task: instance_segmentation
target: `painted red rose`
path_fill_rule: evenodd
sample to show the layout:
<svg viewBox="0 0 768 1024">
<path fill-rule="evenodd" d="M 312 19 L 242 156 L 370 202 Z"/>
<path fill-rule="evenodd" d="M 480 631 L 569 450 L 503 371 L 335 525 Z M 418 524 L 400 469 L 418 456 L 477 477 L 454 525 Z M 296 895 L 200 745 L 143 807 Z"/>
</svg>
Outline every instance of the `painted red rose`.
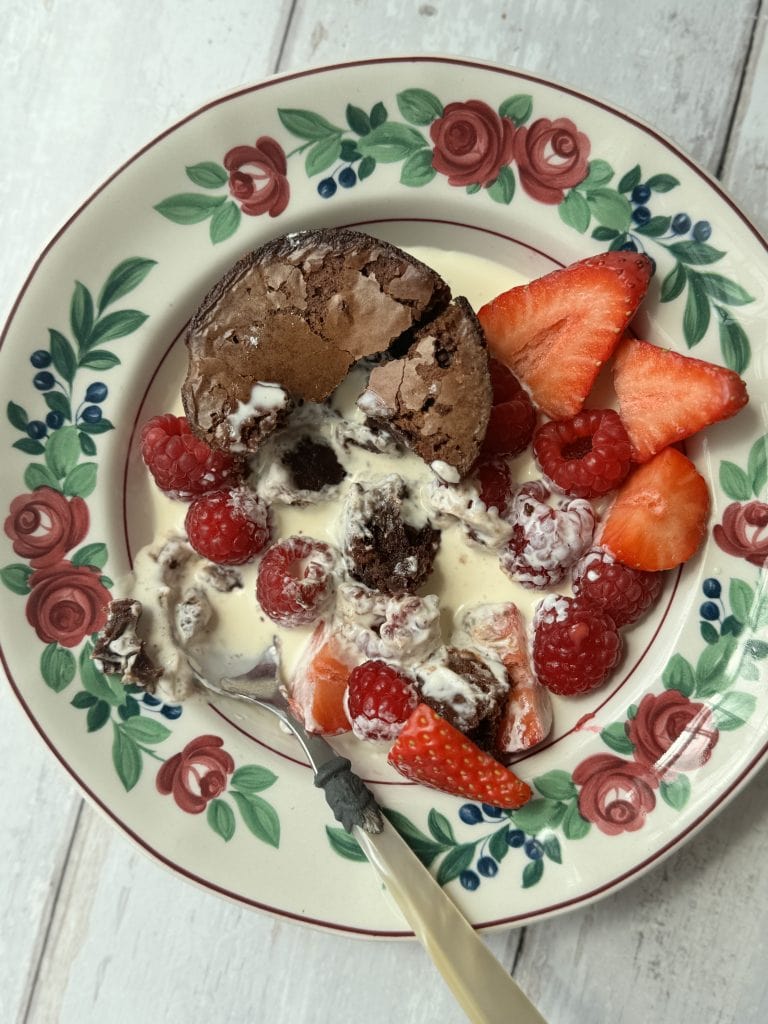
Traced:
<svg viewBox="0 0 768 1024">
<path fill-rule="evenodd" d="M 671 779 L 680 771 L 690 771 L 708 762 L 719 735 L 710 710 L 705 704 L 691 701 L 677 690 L 671 689 L 659 694 L 646 694 L 639 704 L 636 716 L 629 721 L 627 729 L 629 738 L 635 747 L 634 759 L 651 769 L 661 778 Z"/>
<path fill-rule="evenodd" d="M 80 496 L 69 499 L 59 492 L 47 486 L 43 486 L 30 493 L 21 495 L 13 499 L 4 526 L 5 532 L 12 542 L 14 552 L 21 557 L 29 560 L 33 569 L 54 565 L 62 559 L 66 552 L 78 544 L 87 534 L 89 519 L 88 507 Z"/>
<path fill-rule="evenodd" d="M 236 146 L 224 156 L 224 165 L 229 174 L 229 192 L 239 204 L 243 213 L 254 216 L 266 213 L 275 218 L 284 211 L 289 202 L 290 190 L 286 175 L 287 163 L 284 151 L 280 144 L 270 136 L 260 136 L 253 146 Z"/>
<path fill-rule="evenodd" d="M 568 118 L 549 119 L 541 118 L 529 125 L 518 128 L 514 140 L 514 157 L 517 163 L 522 187 L 532 198 L 543 203 L 558 204 L 564 200 L 564 190 L 580 183 L 587 176 L 590 141 L 586 135 L 578 131 L 574 123 Z"/>
<path fill-rule="evenodd" d="M 586 758 L 574 771 L 572 777 L 574 782 L 581 787 L 578 799 L 579 811 L 584 818 L 593 823 L 605 834 L 612 835 L 639 830 L 644 825 L 647 814 L 654 809 L 656 801 L 653 790 L 657 787 L 658 781 L 647 767 L 636 762 L 629 762 L 611 754 L 598 754 Z"/>
<path fill-rule="evenodd" d="M 751 501 L 746 503 L 735 502 L 728 505 L 724 511 L 722 523 L 715 526 L 713 532 L 715 541 L 726 553 L 744 558 L 749 562 L 759 567 L 768 567 L 768 504 L 760 501 Z"/>
<path fill-rule="evenodd" d="M 164 763 L 157 774 L 156 785 L 159 792 L 164 795 L 172 794 L 177 804 L 183 811 L 193 814 L 201 813 L 209 802 L 226 789 L 228 776 L 234 771 L 234 762 L 230 754 L 223 749 L 223 739 L 212 735 L 203 735 L 189 742 L 182 750 Z"/>
<path fill-rule="evenodd" d="M 449 185 L 462 186 L 473 184 L 488 186 L 496 179 L 502 167 L 510 163 L 512 159 L 515 128 L 510 119 L 499 116 L 487 103 L 477 100 L 447 104 L 442 115 L 430 125 L 430 133 L 434 146 L 432 165 L 436 171 L 447 176 Z"/>
<path fill-rule="evenodd" d="M 29 577 L 30 591 L 25 609 L 27 618 L 41 640 L 47 643 L 57 643 L 65 647 L 75 647 L 87 636 L 99 630 L 104 626 L 107 616 L 107 606 L 111 598 L 110 593 L 101 582 L 99 570 L 89 566 L 76 566 L 67 560 L 63 560 L 55 565 L 37 569 Z"/>
</svg>

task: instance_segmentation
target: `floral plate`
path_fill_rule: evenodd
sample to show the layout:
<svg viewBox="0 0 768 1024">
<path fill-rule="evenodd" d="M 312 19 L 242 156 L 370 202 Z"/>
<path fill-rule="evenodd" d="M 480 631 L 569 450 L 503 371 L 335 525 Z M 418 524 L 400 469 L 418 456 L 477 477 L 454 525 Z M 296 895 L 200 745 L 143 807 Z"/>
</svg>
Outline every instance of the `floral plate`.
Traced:
<svg viewBox="0 0 768 1024">
<path fill-rule="evenodd" d="M 333 824 L 292 741 L 266 720 L 197 698 L 177 707 L 129 690 L 97 671 L 88 656 L 114 581 L 129 570 L 133 551 L 153 533 L 146 515 L 146 481 L 135 464 L 135 424 L 170 400 L 182 374 L 182 328 L 208 287 L 243 251 L 287 231 L 316 226 L 357 225 L 401 244 L 426 244 L 486 256 L 528 276 L 608 248 L 645 250 L 658 266 L 638 329 L 653 341 L 730 366 L 747 378 L 752 403 L 738 418 L 708 431 L 688 447 L 713 493 L 712 531 L 704 550 L 669 581 L 663 607 L 631 634 L 621 673 L 607 689 L 556 707 L 557 729 L 548 744 L 518 765 L 536 792 L 530 804 L 510 814 L 400 782 L 370 754 L 353 753 L 397 828 L 479 928 L 531 921 L 596 898 L 651 866 L 715 813 L 761 765 L 768 750 L 767 662 L 768 446 L 760 424 L 767 394 L 762 347 L 768 320 L 768 264 L 764 242 L 715 182 L 648 126 L 593 99 L 525 74 L 456 58 L 376 59 L 285 75 L 214 101 L 165 132 L 122 167 L 74 214 L 33 267 L 2 334 L 2 499 L 5 519 L 0 560 L 3 662 L 12 688 L 40 735 L 88 796 L 141 847 L 180 874 L 245 904 L 349 934 L 391 937 L 408 934 L 379 892 L 355 842 Z"/>
</svg>

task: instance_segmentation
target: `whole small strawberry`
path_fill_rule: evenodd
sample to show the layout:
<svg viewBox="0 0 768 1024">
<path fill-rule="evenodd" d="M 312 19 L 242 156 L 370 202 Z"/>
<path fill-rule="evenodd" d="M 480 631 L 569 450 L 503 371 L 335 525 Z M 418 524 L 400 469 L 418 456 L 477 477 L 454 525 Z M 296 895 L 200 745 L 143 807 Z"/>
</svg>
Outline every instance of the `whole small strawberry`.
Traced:
<svg viewBox="0 0 768 1024">
<path fill-rule="evenodd" d="M 586 693 L 602 684 L 619 661 L 622 649 L 621 639 L 613 619 L 605 610 L 584 601 L 559 595 L 549 595 L 537 607 L 534 619 L 533 659 L 535 672 L 540 682 L 552 692 L 564 696 Z"/>
<path fill-rule="evenodd" d="M 345 700 L 348 715 L 354 734 L 364 740 L 394 740 L 418 702 L 413 682 L 388 664 L 380 660 L 370 660 L 352 669 L 348 680 Z"/>
<path fill-rule="evenodd" d="M 220 490 L 205 494 L 195 499 L 191 504 L 186 515 L 185 526 L 190 545 L 198 554 L 216 564 L 225 565 L 240 565 L 252 560 L 268 542 L 270 533 L 268 509 L 256 496 L 243 487 L 232 490 Z"/>
<path fill-rule="evenodd" d="M 243 477 L 244 464 L 228 453 L 214 450 L 204 441 L 193 435 L 185 418 L 170 413 L 152 417 L 142 428 L 140 440 L 141 455 L 158 487 L 172 497 L 187 501 L 196 496 L 228 486 L 236 486 Z"/>
</svg>

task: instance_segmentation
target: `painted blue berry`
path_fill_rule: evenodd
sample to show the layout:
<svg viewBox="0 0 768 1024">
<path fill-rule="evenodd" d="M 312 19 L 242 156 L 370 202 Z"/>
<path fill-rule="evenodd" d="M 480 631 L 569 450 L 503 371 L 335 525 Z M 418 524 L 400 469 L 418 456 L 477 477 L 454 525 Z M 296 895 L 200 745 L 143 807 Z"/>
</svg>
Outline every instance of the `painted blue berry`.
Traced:
<svg viewBox="0 0 768 1024">
<path fill-rule="evenodd" d="M 52 360 L 51 354 L 45 350 L 36 350 L 30 357 L 30 361 L 33 367 L 39 369 L 43 369 L 47 367 L 51 364 Z"/>
<path fill-rule="evenodd" d="M 531 838 L 525 842 L 525 852 L 531 860 L 537 860 L 542 858 L 544 852 L 542 844 L 538 840 Z"/>
<path fill-rule="evenodd" d="M 27 422 L 26 431 L 29 437 L 33 439 L 38 440 L 46 436 L 47 432 L 47 428 L 44 422 L 37 420 Z"/>
<path fill-rule="evenodd" d="M 645 184 L 638 184 L 633 189 L 631 195 L 632 202 L 639 204 L 645 204 L 651 196 L 651 189 Z"/>
<path fill-rule="evenodd" d="M 517 829 L 512 829 L 507 835 L 506 841 L 509 846 L 514 848 L 518 848 L 524 845 L 526 837 L 524 831 Z"/>
<path fill-rule="evenodd" d="M 715 621 L 719 619 L 720 615 L 720 610 L 716 604 L 710 600 L 702 604 L 700 608 L 701 617 L 707 621 Z"/>
<path fill-rule="evenodd" d="M 51 373 L 47 371 L 42 371 L 34 375 L 33 384 L 35 388 L 41 391 L 46 391 L 52 389 L 55 384 L 55 379 Z"/>
<path fill-rule="evenodd" d="M 84 422 L 93 424 L 99 422 L 102 418 L 102 411 L 100 407 L 96 405 L 89 405 L 82 410 L 81 417 Z"/>
<path fill-rule="evenodd" d="M 64 415 L 60 411 L 52 410 L 46 415 L 46 423 L 49 429 L 56 430 L 62 426 L 64 422 Z"/>
<path fill-rule="evenodd" d="M 674 234 L 685 234 L 690 230 L 691 224 L 690 217 L 684 213 L 680 213 L 675 215 L 671 223 L 671 227 Z"/>
<path fill-rule="evenodd" d="M 698 242 L 705 242 L 710 238 L 712 231 L 711 224 L 707 221 L 702 220 L 695 223 L 693 227 L 693 238 Z"/>
<path fill-rule="evenodd" d="M 333 178 L 329 177 L 323 179 L 318 183 L 317 190 L 319 195 L 323 198 L 331 198 L 335 193 L 337 189 L 337 185 Z"/>
<path fill-rule="evenodd" d="M 338 176 L 338 180 L 340 185 L 345 188 L 351 188 L 357 183 L 357 176 L 353 168 L 350 166 L 343 169 Z"/>
<path fill-rule="evenodd" d="M 636 243 L 632 240 L 628 240 L 622 244 L 619 248 L 620 251 L 630 251 L 637 252 L 638 250 Z"/>
<path fill-rule="evenodd" d="M 150 707 L 155 707 L 159 706 L 163 702 L 149 693 L 144 693 L 142 699 L 145 704 Z"/>
<path fill-rule="evenodd" d="M 494 818 L 499 818 L 503 815 L 503 811 L 497 807 L 488 804 L 482 803 L 482 810 L 487 817 Z"/>
<path fill-rule="evenodd" d="M 632 219 L 639 225 L 645 225 L 651 218 L 651 211 L 645 206 L 641 205 L 641 206 L 636 207 L 632 214 Z"/>
<path fill-rule="evenodd" d="M 466 803 L 461 806 L 459 810 L 459 817 L 465 824 L 474 825 L 482 822 L 483 818 L 482 812 L 478 805 L 470 803 Z"/>
<path fill-rule="evenodd" d="M 459 880 L 462 886 L 469 891 L 474 891 L 480 886 L 480 879 L 476 872 L 469 870 L 464 870 L 459 876 Z"/>
<path fill-rule="evenodd" d="M 108 393 L 107 385 L 101 382 L 94 382 L 89 385 L 86 391 L 85 398 L 86 402 L 97 403 L 103 402 L 106 398 Z"/>
<path fill-rule="evenodd" d="M 182 715 L 182 707 L 178 705 L 164 705 L 161 710 L 161 715 L 170 720 L 176 720 Z"/>
<path fill-rule="evenodd" d="M 722 588 L 719 580 L 711 577 L 704 580 L 703 585 L 703 591 L 706 597 L 716 599 L 720 597 Z"/>
<path fill-rule="evenodd" d="M 477 863 L 477 871 L 483 876 L 489 878 L 494 877 L 498 871 L 498 865 L 495 859 L 489 856 L 482 856 Z"/>
</svg>

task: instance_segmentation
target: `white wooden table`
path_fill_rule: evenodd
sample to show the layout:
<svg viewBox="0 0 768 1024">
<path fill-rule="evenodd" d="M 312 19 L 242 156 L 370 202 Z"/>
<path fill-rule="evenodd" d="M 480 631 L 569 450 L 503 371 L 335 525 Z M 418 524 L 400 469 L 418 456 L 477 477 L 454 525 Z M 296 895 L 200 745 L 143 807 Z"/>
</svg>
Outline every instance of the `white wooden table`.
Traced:
<svg viewBox="0 0 768 1024">
<path fill-rule="evenodd" d="M 4 318 L 35 256 L 81 200 L 120 163 L 173 121 L 213 96 L 273 73 L 367 55 L 412 52 L 461 53 L 549 76 L 627 108 L 663 131 L 721 180 L 761 229 L 768 230 L 768 10 L 763 0 L 459 0 L 346 0 L 185 0 L 126 4 L 115 0 L 2 0 L 0 17 L 0 314 Z M 465 1019 L 416 943 L 375 943 L 328 935 L 242 909 L 194 887 L 145 858 L 92 811 L 34 734 L 6 686 L 0 689 L 0 1022 L 282 1022 L 453 1022 Z M 656 870 L 593 906 L 535 926 L 492 935 L 488 943 L 554 1024 L 676 1022 L 757 1024 L 768 1019 L 768 866 L 768 771 L 764 770 L 714 822 Z"/>
</svg>

